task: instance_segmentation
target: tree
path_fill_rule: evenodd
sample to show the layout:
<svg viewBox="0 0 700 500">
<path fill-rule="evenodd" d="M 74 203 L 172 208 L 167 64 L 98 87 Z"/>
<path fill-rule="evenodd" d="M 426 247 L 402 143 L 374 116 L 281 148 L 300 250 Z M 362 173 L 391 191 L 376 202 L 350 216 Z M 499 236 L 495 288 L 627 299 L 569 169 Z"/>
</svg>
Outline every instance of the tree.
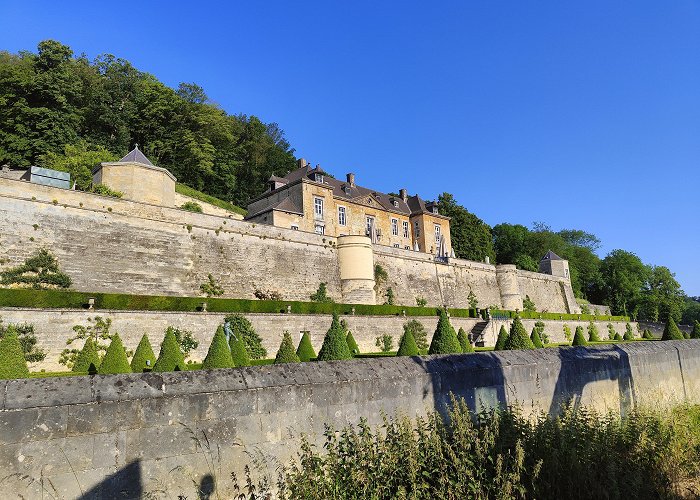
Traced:
<svg viewBox="0 0 700 500">
<path fill-rule="evenodd" d="M 677 326 L 675 322 L 672 317 L 669 317 L 666 323 L 661 340 L 684 340 L 684 335 Z"/>
<path fill-rule="evenodd" d="M 97 347 L 92 337 L 87 337 L 84 344 L 83 348 L 78 352 L 74 362 L 72 365 L 72 371 L 82 373 L 97 373 L 97 370 L 100 365 L 100 360 Z"/>
<path fill-rule="evenodd" d="M 83 140 L 75 144 L 65 144 L 62 152 L 58 153 L 50 151 L 40 156 L 38 160 L 38 164 L 43 167 L 64 172 L 71 173 L 71 182 L 75 183 L 78 189 L 86 191 L 90 189 L 93 181 L 92 170 L 103 162 L 109 162 L 118 161 L 118 157 L 103 147 L 98 145 L 92 145 Z"/>
<path fill-rule="evenodd" d="M 234 361 L 232 357 L 232 352 L 226 338 L 223 327 L 220 325 L 216 330 L 209 347 L 208 352 L 202 364 L 202 369 L 213 369 L 230 368 L 234 367 Z"/>
<path fill-rule="evenodd" d="M 327 295 L 327 285 L 325 282 L 321 282 L 316 292 L 310 296 L 311 302 L 327 303 L 331 303 L 334 301 Z"/>
<path fill-rule="evenodd" d="M 46 357 L 47 354 L 45 350 L 37 346 L 38 341 L 35 333 L 33 324 L 26 323 L 12 324 L 5 327 L 2 323 L 2 318 L 0 318 L 0 339 L 7 335 L 11 326 L 17 336 L 24 354 L 25 360 L 28 362 L 34 362 L 43 361 Z"/>
<path fill-rule="evenodd" d="M 491 230 L 490 226 L 458 204 L 452 195 L 448 193 L 442 193 L 438 198 L 438 209 L 440 214 L 450 217 L 450 231 L 452 248 L 458 258 L 481 262 L 487 257 L 495 261 Z"/>
<path fill-rule="evenodd" d="M 531 312 L 536 312 L 536 305 L 530 298 L 527 294 L 523 300 L 523 305 L 524 311 Z"/>
<path fill-rule="evenodd" d="M 26 259 L 22 265 L 0 272 L 0 284 L 5 285 L 18 285 L 22 287 L 30 287 L 35 289 L 58 288 L 69 288 L 72 283 L 71 279 L 64 273 L 60 271 L 56 258 L 47 249 L 40 249 L 36 254 Z"/>
<path fill-rule="evenodd" d="M 386 299 L 385 304 L 388 305 L 394 305 L 395 299 L 393 288 L 389 287 L 386 291 L 385 295 Z"/>
<path fill-rule="evenodd" d="M 347 343 L 351 353 L 353 357 L 360 353 L 359 347 L 350 331 L 347 331 L 346 340 Z"/>
<path fill-rule="evenodd" d="M 290 363 L 297 363 L 301 362 L 300 357 L 296 354 L 291 336 L 289 332 L 285 330 L 283 337 L 280 347 L 276 355 L 275 364 Z"/>
<path fill-rule="evenodd" d="M 527 334 L 525 329 L 519 317 L 516 316 L 511 326 L 508 338 L 505 345 L 505 350 L 528 349 L 535 349 L 534 345 Z"/>
<path fill-rule="evenodd" d="M 298 356 L 302 362 L 309 362 L 312 358 L 316 358 L 316 354 L 311 343 L 309 331 L 304 331 L 296 352 Z"/>
<path fill-rule="evenodd" d="M 412 334 L 410 330 L 405 330 L 400 340 L 399 347 L 396 356 L 415 356 L 419 355 L 419 350 L 414 339 Z"/>
<path fill-rule="evenodd" d="M 441 310 L 436 328 L 428 352 L 430 354 L 442 354 L 461 353 L 462 349 L 456 333 L 450 322 L 445 310 Z"/>
<path fill-rule="evenodd" d="M 322 346 L 317 359 L 322 361 L 351 359 L 352 357 L 345 338 L 345 331 L 341 324 L 337 313 L 333 313 L 332 323 L 324 338 Z"/>
<path fill-rule="evenodd" d="M 693 339 L 700 339 L 700 321 L 695 321 L 694 324 L 691 335 L 692 340 Z"/>
<path fill-rule="evenodd" d="M 199 343 L 195 338 L 192 331 L 177 328 L 172 326 L 168 326 L 166 330 L 166 334 L 168 331 L 172 332 L 183 354 L 184 359 L 188 359 L 190 352 L 198 347 Z"/>
<path fill-rule="evenodd" d="M 533 327 L 530 337 L 531 340 L 535 348 L 543 348 L 545 347 L 540 337 L 539 332 L 537 328 Z"/>
<path fill-rule="evenodd" d="M 126 352 L 118 333 L 115 333 L 112 337 L 111 342 L 101 363 L 98 369 L 98 374 L 109 374 L 130 373 L 131 371 Z"/>
<path fill-rule="evenodd" d="M 615 340 L 616 335 L 617 333 L 614 328 L 614 326 L 610 323 L 607 324 L 608 334 L 608 339 L 611 340 Z"/>
<path fill-rule="evenodd" d="M 572 342 L 572 333 L 570 327 L 566 324 L 564 325 L 563 326 L 563 332 L 565 337 L 568 342 Z"/>
<path fill-rule="evenodd" d="M 601 263 L 601 273 L 603 285 L 603 301 L 611 307 L 613 314 L 629 315 L 640 301 L 641 291 L 649 275 L 649 270 L 635 254 L 621 250 L 613 250 Z"/>
<path fill-rule="evenodd" d="M 0 360 L 3 360 L 0 364 L 0 379 L 16 379 L 29 377 L 29 372 L 22 348 L 17 333 L 12 325 L 10 325 L 6 334 L 0 340 Z"/>
<path fill-rule="evenodd" d="M 625 341 L 631 341 L 635 339 L 632 327 L 630 323 L 626 323 L 624 338 Z"/>
<path fill-rule="evenodd" d="M 590 321 L 587 328 L 589 337 L 589 342 L 599 342 L 601 341 L 597 327 L 593 321 Z"/>
<path fill-rule="evenodd" d="M 153 369 L 154 372 L 182 371 L 186 368 L 183 354 L 173 332 L 169 329 L 165 335 L 162 344 L 161 342 L 160 352 Z"/>
<path fill-rule="evenodd" d="M 458 340 L 460 344 L 463 353 L 470 353 L 474 352 L 474 348 L 472 346 L 468 336 L 463 328 L 460 327 L 457 334 Z"/>
<path fill-rule="evenodd" d="M 587 342 L 584 336 L 583 329 L 580 325 L 576 327 L 572 345 L 575 346 L 586 346 Z"/>
<path fill-rule="evenodd" d="M 494 349 L 496 351 L 505 349 L 505 346 L 508 340 L 508 332 L 503 324 L 501 325 L 496 343 Z"/>
<path fill-rule="evenodd" d="M 156 361 L 156 358 L 149 340 L 147 334 L 144 334 L 139 343 L 132 359 L 130 366 L 133 373 L 140 373 L 148 369 L 153 369 Z"/>
<path fill-rule="evenodd" d="M 526 226 L 503 223 L 494 226 L 492 231 L 493 237 L 493 245 L 496 256 L 496 261 L 500 264 L 515 264 L 519 256 L 526 255 L 526 242 L 529 232 Z"/>
<path fill-rule="evenodd" d="M 675 280 L 675 276 L 666 266 L 650 266 L 648 276 L 641 292 L 641 301 L 640 305 L 642 318 L 651 321 L 656 322 L 661 321 L 665 322 L 670 315 L 676 323 L 681 320 L 683 310 L 685 306 L 685 299 L 679 283 Z"/>
<path fill-rule="evenodd" d="M 264 359 L 267 355 L 267 351 L 262 345 L 262 340 L 255 330 L 252 324 L 242 314 L 233 314 L 225 317 L 224 322 L 224 328 L 227 332 L 229 336 L 233 335 L 237 338 L 242 337 L 247 352 L 250 359 Z"/>
<path fill-rule="evenodd" d="M 410 331 L 418 349 L 420 354 L 427 354 L 429 346 L 427 339 L 427 332 L 423 324 L 417 320 L 413 319 L 406 322 L 403 326 L 403 333 Z"/>
<path fill-rule="evenodd" d="M 250 359 L 243 335 L 240 333 L 237 334 L 232 332 L 229 337 L 229 345 L 233 362 L 236 367 L 250 366 L 251 364 Z"/>
</svg>

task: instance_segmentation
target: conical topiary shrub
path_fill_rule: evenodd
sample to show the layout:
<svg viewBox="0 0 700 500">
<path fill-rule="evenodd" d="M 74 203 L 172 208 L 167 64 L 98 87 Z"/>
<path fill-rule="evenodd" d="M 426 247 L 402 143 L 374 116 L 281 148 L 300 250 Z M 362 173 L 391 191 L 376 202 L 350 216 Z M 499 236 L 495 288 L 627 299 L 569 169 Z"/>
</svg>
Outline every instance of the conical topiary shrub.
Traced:
<svg viewBox="0 0 700 500">
<path fill-rule="evenodd" d="M 598 330 L 596 325 L 591 321 L 590 321 L 588 326 L 589 342 L 600 342 L 600 338 Z"/>
<path fill-rule="evenodd" d="M 645 329 L 643 332 L 643 333 L 642 337 L 647 340 L 654 340 L 654 336 L 653 335 L 649 329 Z"/>
<path fill-rule="evenodd" d="M 96 374 L 100 364 L 100 360 L 96 345 L 91 337 L 88 337 L 81 351 L 77 356 L 72 369 L 73 372 Z"/>
<path fill-rule="evenodd" d="M 695 320 L 693 328 L 692 330 L 691 337 L 693 339 L 700 339 L 700 321 Z"/>
<path fill-rule="evenodd" d="M 505 349 L 505 346 L 508 339 L 508 332 L 503 324 L 501 325 L 496 343 L 494 349 L 496 351 Z"/>
<path fill-rule="evenodd" d="M 544 345 L 540 337 L 538 329 L 534 326 L 531 333 L 530 338 L 535 348 L 544 348 Z"/>
<path fill-rule="evenodd" d="M 468 336 L 463 328 L 460 327 L 457 336 L 463 353 L 471 353 L 475 351 L 472 346 Z"/>
<path fill-rule="evenodd" d="M 449 320 L 446 311 L 441 310 L 437 325 L 429 349 L 429 354 L 442 354 L 461 353 L 462 349 L 456 333 Z"/>
<path fill-rule="evenodd" d="M 293 341 L 289 332 L 285 331 L 278 351 L 274 362 L 275 364 L 290 363 L 299 363 L 300 359 L 296 353 L 294 348 Z"/>
<path fill-rule="evenodd" d="M 419 351 L 415 339 L 410 331 L 405 331 L 400 340 L 399 347 L 396 356 L 415 356 L 419 355 Z"/>
<path fill-rule="evenodd" d="M 185 370 L 185 364 L 183 354 L 172 330 L 168 329 L 166 332 L 164 339 L 160 347 L 160 352 L 153 369 L 154 372 L 180 371 Z"/>
<path fill-rule="evenodd" d="M 624 336 L 624 340 L 627 341 L 633 341 L 635 337 L 634 336 L 633 330 L 631 325 L 629 324 L 631 323 L 627 323 Z"/>
<path fill-rule="evenodd" d="M 333 317 L 331 326 L 325 336 L 323 344 L 318 356 L 318 360 L 338 360 L 351 359 L 352 357 L 345 338 L 345 331 L 341 324 L 337 313 L 333 313 Z"/>
<path fill-rule="evenodd" d="M 0 340 L 0 379 L 16 379 L 29 377 L 29 371 L 17 333 L 13 326 L 9 326 L 8 330 Z"/>
<path fill-rule="evenodd" d="M 156 358 L 151 346 L 150 342 L 146 334 L 144 334 L 141 339 L 135 352 L 130 365 L 133 373 L 140 373 L 147 369 L 152 370 L 156 362 Z"/>
<path fill-rule="evenodd" d="M 309 331 L 304 331 L 296 351 L 297 355 L 302 362 L 307 362 L 314 358 L 316 358 L 316 354 L 311 343 Z"/>
<path fill-rule="evenodd" d="M 112 337 L 110 344 L 100 365 L 98 371 L 100 375 L 108 374 L 131 373 L 131 370 L 126 353 L 118 333 L 114 333 Z"/>
<path fill-rule="evenodd" d="M 229 345 L 233 362 L 236 367 L 251 366 L 250 358 L 246 347 L 245 340 L 241 334 L 236 335 L 235 333 L 231 333 L 229 340 Z M 223 327 L 221 327 L 223 331 Z"/>
<path fill-rule="evenodd" d="M 662 340 L 683 340 L 684 338 L 683 334 L 677 326 L 673 318 L 669 317 L 664 329 L 661 341 Z"/>
<path fill-rule="evenodd" d="M 587 345 L 587 342 L 584 335 L 583 329 L 580 325 L 576 327 L 572 345 L 575 346 L 583 346 Z"/>
<path fill-rule="evenodd" d="M 516 317 L 513 321 L 505 347 L 506 350 L 529 349 L 535 349 L 534 345 L 527 334 L 525 329 L 519 317 Z"/>
<path fill-rule="evenodd" d="M 624 340 L 622 336 L 621 336 L 619 332 L 616 332 L 613 340 L 617 342 L 620 342 Z"/>
<path fill-rule="evenodd" d="M 231 350 L 228 343 L 222 326 L 219 326 L 216 331 L 213 337 L 206 356 L 202 364 L 202 369 L 215 369 L 230 368 L 234 367 L 234 362 L 232 358 Z"/>
<path fill-rule="evenodd" d="M 351 331 L 348 331 L 346 336 L 346 340 L 348 347 L 350 350 L 351 354 L 353 357 L 360 353 L 359 347 L 354 338 Z"/>
</svg>

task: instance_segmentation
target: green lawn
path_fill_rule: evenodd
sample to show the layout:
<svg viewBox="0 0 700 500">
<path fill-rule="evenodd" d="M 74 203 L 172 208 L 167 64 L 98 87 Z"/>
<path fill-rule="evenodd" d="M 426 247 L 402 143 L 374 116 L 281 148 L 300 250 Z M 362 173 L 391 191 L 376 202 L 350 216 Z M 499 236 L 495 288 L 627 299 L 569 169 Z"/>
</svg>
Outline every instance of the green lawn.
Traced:
<svg viewBox="0 0 700 500">
<path fill-rule="evenodd" d="M 210 195 L 201 192 L 183 184 L 177 183 L 176 186 L 176 192 L 182 195 L 187 196 L 212 205 L 216 206 L 225 210 L 245 216 L 248 212 L 246 210 L 233 204 L 219 199 Z"/>
</svg>

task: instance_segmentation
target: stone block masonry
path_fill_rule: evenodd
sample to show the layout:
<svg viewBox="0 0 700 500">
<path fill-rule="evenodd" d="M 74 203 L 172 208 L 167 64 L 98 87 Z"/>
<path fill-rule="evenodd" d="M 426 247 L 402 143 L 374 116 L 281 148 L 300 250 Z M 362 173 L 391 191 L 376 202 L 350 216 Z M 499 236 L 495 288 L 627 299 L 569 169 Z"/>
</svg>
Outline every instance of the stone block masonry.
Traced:
<svg viewBox="0 0 700 500">
<path fill-rule="evenodd" d="M 383 414 L 415 416 L 434 410 L 443 411 L 453 395 L 463 398 L 472 409 L 519 404 L 525 412 L 557 414 L 564 401 L 622 414 L 637 406 L 665 406 L 681 402 L 700 403 L 700 340 L 685 341 L 625 344 L 593 348 L 568 348 L 461 355 L 373 359 L 255 367 L 226 370 L 73 377 L 0 381 L 0 480 L 3 486 L 3 498 L 175 498 L 181 495 L 196 499 L 195 486 L 215 478 L 218 498 L 232 498 L 230 472 L 241 474 L 245 464 L 260 458 L 271 470 L 294 457 L 302 435 L 319 444 L 326 423 L 336 428 L 364 417 L 370 426 L 381 425 Z"/>
</svg>

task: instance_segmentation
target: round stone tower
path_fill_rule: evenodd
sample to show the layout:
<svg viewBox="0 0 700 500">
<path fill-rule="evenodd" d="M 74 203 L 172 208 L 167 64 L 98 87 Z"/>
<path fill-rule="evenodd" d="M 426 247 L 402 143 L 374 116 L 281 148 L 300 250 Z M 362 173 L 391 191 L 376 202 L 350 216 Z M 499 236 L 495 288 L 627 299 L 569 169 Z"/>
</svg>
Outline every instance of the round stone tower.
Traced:
<svg viewBox="0 0 700 500">
<path fill-rule="evenodd" d="M 517 269 L 515 265 L 507 264 L 496 265 L 497 281 L 501 298 L 502 307 L 507 310 L 516 311 L 514 310 L 523 311 L 523 303 L 517 277 Z"/>
<path fill-rule="evenodd" d="M 347 235 L 337 237 L 337 252 L 340 274 L 342 299 L 344 303 L 369 304 L 375 304 L 375 289 L 373 253 L 371 239 L 365 236 Z"/>
</svg>

